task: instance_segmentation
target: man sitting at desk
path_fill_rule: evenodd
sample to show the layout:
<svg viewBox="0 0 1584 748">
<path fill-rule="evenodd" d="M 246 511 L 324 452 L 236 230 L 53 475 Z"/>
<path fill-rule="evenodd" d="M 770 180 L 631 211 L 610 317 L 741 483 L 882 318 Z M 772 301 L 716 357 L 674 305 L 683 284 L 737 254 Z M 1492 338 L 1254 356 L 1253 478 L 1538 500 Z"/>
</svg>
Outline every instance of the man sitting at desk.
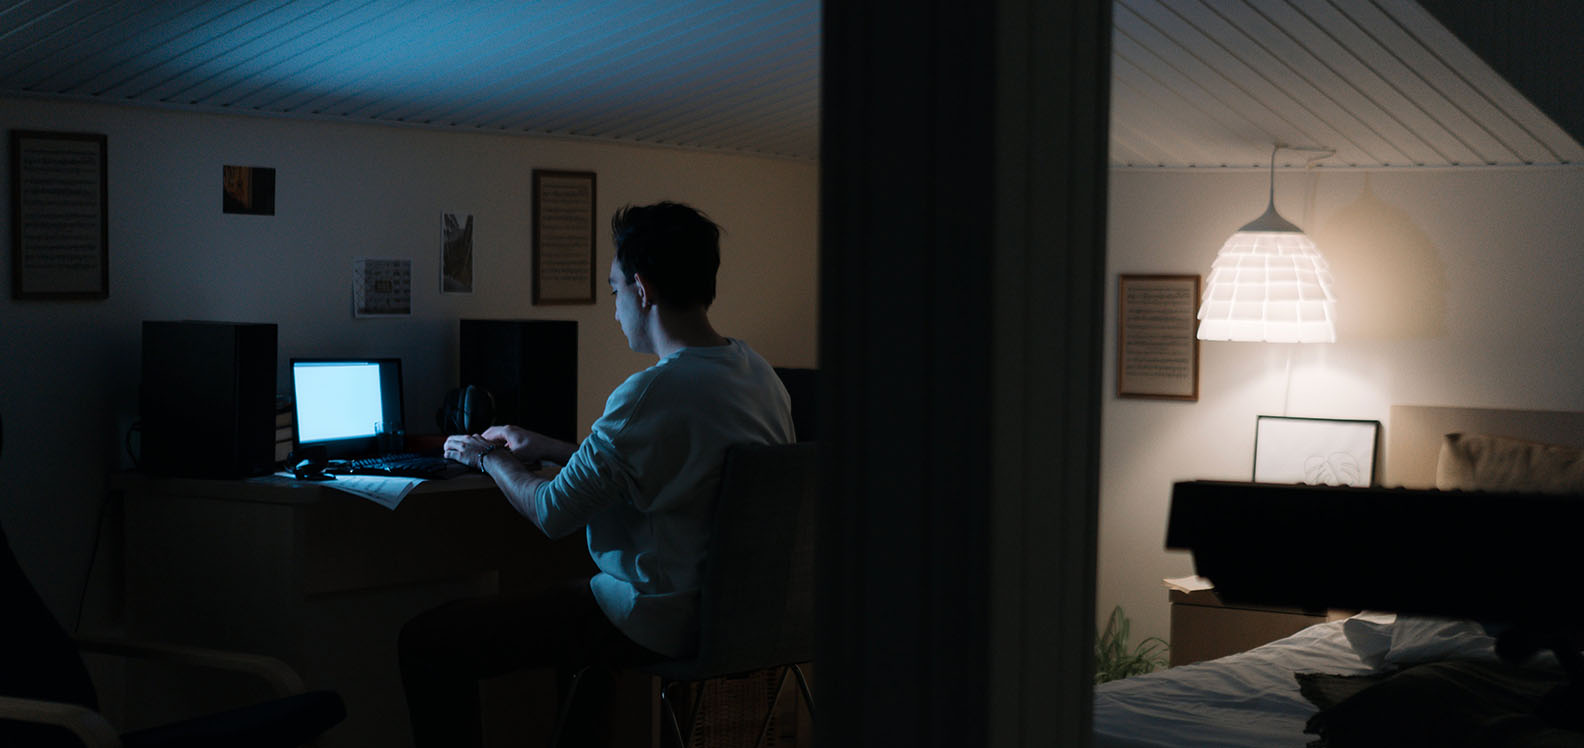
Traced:
<svg viewBox="0 0 1584 748">
<path fill-rule="evenodd" d="M 719 264 L 719 226 L 690 206 L 665 202 L 621 209 L 611 219 L 616 254 L 609 275 L 617 319 L 631 349 L 660 357 L 656 364 L 631 376 L 609 396 L 604 412 L 580 445 L 569 444 L 514 426 L 494 426 L 479 435 L 454 435 L 445 440 L 444 456 L 478 467 L 495 481 L 515 509 L 554 539 L 585 528 L 589 551 L 599 572 L 590 579 L 535 595 L 502 595 L 454 602 L 419 615 L 402 629 L 400 664 L 417 747 L 481 745 L 478 680 L 526 668 L 556 667 L 563 683 L 586 665 L 567 724 L 566 745 L 598 743 L 617 668 L 688 655 L 696 646 L 699 589 L 724 451 L 735 443 L 788 443 L 795 439 L 788 395 L 770 365 L 743 342 L 718 335 L 707 317 Z M 553 479 L 540 478 L 525 465 L 543 460 L 565 465 Z"/>
</svg>

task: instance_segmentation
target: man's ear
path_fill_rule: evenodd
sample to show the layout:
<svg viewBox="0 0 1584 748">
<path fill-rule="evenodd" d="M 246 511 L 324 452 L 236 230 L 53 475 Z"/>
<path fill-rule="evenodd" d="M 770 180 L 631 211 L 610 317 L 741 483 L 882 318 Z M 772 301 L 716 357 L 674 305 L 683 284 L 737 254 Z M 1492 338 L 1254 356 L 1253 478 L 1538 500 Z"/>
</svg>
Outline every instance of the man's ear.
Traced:
<svg viewBox="0 0 1584 748">
<path fill-rule="evenodd" d="M 641 274 L 635 273 L 633 278 L 633 282 L 639 303 L 641 308 L 646 308 L 657 302 L 650 286 Z"/>
</svg>

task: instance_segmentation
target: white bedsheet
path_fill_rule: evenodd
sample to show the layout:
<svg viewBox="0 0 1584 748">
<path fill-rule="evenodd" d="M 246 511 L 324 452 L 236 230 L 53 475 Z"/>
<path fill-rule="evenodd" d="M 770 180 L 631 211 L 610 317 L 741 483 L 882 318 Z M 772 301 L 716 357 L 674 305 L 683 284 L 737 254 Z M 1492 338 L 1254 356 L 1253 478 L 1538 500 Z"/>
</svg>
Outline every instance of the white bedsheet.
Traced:
<svg viewBox="0 0 1584 748">
<path fill-rule="evenodd" d="M 1337 674 L 1362 674 L 1375 672 L 1343 635 L 1343 620 L 1313 625 L 1291 636 L 1244 653 L 1102 684 L 1095 688 L 1094 719 L 1094 745 L 1098 748 L 1136 748 L 1146 746 L 1247 746 L 1253 748 L 1303 747 L 1318 736 L 1303 733 L 1306 721 L 1318 710 L 1301 695 L 1294 672 L 1321 672 Z"/>
</svg>

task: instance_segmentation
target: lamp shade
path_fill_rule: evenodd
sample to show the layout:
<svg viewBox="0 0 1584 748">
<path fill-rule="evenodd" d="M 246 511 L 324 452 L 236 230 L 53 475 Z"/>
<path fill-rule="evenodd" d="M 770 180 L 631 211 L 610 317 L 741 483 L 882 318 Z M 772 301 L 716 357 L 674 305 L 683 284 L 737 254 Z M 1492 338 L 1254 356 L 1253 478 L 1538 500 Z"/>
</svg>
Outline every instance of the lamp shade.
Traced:
<svg viewBox="0 0 1584 748">
<path fill-rule="evenodd" d="M 1197 337 L 1204 340 L 1275 342 L 1335 342 L 1335 299 L 1331 291 L 1332 277 L 1327 264 L 1313 242 L 1303 232 L 1276 213 L 1273 202 L 1262 216 L 1239 230 L 1225 242 L 1213 263 L 1198 313 L 1199 325 Z"/>
</svg>

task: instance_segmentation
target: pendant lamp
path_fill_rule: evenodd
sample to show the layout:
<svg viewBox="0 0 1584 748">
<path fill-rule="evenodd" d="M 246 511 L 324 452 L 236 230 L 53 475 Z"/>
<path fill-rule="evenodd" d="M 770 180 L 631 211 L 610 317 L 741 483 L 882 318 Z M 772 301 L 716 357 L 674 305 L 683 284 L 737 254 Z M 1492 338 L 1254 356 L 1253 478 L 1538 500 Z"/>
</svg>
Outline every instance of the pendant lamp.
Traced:
<svg viewBox="0 0 1584 748">
<path fill-rule="evenodd" d="M 1224 243 L 1212 265 L 1199 311 L 1198 339 L 1261 342 L 1335 342 L 1335 299 L 1331 291 L 1332 277 L 1327 264 L 1311 239 L 1274 209 L 1274 163 L 1278 149 L 1315 150 L 1276 145 L 1271 156 L 1269 201 L 1265 213 L 1241 228 Z"/>
</svg>

